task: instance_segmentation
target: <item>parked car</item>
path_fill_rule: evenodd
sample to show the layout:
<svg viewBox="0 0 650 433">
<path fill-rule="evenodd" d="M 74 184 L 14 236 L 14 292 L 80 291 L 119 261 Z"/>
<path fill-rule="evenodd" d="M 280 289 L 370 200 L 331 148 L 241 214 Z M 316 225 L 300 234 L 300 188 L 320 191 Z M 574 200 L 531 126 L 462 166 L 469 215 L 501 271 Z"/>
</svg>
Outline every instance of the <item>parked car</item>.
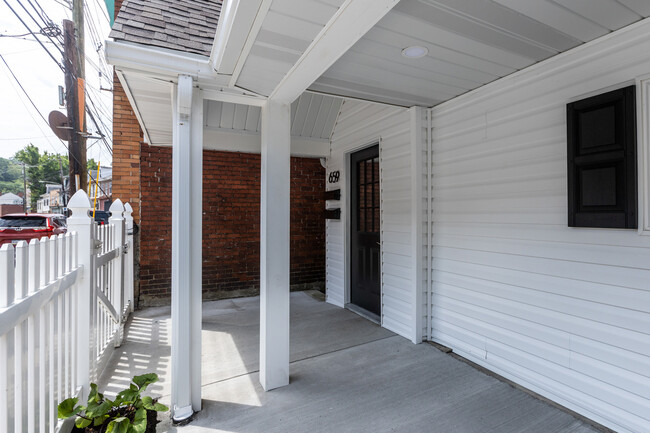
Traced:
<svg viewBox="0 0 650 433">
<path fill-rule="evenodd" d="M 98 225 L 102 225 L 109 224 L 109 219 L 111 215 L 112 214 L 108 211 L 95 211 L 95 216 L 94 218 Z"/>
<path fill-rule="evenodd" d="M 9 243 L 14 245 L 24 239 L 27 243 L 32 239 L 38 239 L 47 236 L 62 234 L 67 232 L 67 225 L 65 216 L 60 214 L 37 214 L 17 213 L 15 214 L 8 214 L 0 217 L 0 246 Z"/>
</svg>

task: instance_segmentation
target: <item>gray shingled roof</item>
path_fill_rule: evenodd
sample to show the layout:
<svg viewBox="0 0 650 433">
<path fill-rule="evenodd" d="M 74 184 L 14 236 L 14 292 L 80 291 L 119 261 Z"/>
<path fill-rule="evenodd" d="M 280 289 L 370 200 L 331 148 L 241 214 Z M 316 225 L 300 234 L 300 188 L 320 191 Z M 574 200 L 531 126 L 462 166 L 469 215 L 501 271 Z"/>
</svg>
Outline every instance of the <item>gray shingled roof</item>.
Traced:
<svg viewBox="0 0 650 433">
<path fill-rule="evenodd" d="M 160 47 L 208 56 L 210 55 L 221 8 L 221 0 L 124 0 L 109 37 L 118 40 L 132 42 L 144 45 Z"/>
</svg>

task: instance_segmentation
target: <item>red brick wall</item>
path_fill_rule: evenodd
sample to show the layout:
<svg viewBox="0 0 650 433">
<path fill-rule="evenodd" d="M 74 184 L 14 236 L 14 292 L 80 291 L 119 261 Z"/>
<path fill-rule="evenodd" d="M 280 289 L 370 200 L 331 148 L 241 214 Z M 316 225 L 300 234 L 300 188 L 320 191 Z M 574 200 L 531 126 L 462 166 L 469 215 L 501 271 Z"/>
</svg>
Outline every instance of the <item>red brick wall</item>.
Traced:
<svg viewBox="0 0 650 433">
<path fill-rule="evenodd" d="M 113 82 L 113 160 L 112 199 L 120 199 L 124 203 L 129 202 L 133 209 L 133 216 L 136 223 L 140 223 L 140 146 L 143 141 L 143 134 L 138 121 L 119 80 L 114 73 Z M 115 18 L 117 16 L 124 0 L 115 0 Z"/>
<path fill-rule="evenodd" d="M 216 299 L 257 294 L 259 290 L 260 155 L 228 152 L 204 151 L 203 216 L 203 299 Z M 140 274 L 140 306 L 169 304 L 171 277 L 171 149 L 144 145 L 141 149 L 141 170 L 142 208 Z M 323 193 L 325 184 L 325 172 L 318 159 L 291 158 L 291 284 L 293 288 L 323 287 L 325 274 L 325 234 Z"/>
<path fill-rule="evenodd" d="M 0 216 L 1 216 L 12 213 L 19 213 L 23 212 L 23 205 L 18 205 L 6 204 L 4 205 L 0 205 Z"/>
<path fill-rule="evenodd" d="M 143 141 L 143 135 L 136 116 L 133 111 L 126 95 L 118 79 L 114 75 L 113 100 L 113 131 L 112 196 L 114 200 L 119 198 L 123 203 L 129 202 L 133 209 L 133 216 L 136 223 L 140 223 L 140 147 Z"/>
</svg>

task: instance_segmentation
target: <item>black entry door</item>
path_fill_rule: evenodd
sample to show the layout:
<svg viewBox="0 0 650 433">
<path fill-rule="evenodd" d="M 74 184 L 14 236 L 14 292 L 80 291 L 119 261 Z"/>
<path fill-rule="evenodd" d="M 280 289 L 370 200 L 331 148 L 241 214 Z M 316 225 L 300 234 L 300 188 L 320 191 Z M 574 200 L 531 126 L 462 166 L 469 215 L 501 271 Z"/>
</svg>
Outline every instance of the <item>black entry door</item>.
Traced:
<svg viewBox="0 0 650 433">
<path fill-rule="evenodd" d="M 379 146 L 377 145 L 351 155 L 351 246 L 351 288 L 350 292 L 351 303 L 380 316 L 380 231 Z"/>
</svg>

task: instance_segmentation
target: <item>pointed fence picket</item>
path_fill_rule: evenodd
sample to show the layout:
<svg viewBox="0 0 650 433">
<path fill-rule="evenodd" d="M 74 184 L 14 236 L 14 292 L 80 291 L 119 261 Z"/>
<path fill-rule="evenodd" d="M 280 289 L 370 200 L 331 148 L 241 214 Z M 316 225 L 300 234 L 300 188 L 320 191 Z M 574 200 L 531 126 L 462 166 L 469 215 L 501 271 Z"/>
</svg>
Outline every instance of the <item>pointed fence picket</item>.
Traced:
<svg viewBox="0 0 650 433">
<path fill-rule="evenodd" d="M 110 209 L 112 216 L 108 225 L 97 226 L 89 215 L 90 203 L 85 192 L 80 191 L 71 198 L 69 205 L 73 215 L 68 219 L 68 230 L 66 234 L 19 243 L 14 247 L 8 243 L 0 248 L 0 432 L 15 433 L 21 432 L 56 433 L 59 428 L 56 405 L 63 399 L 74 396 L 87 397 L 90 381 L 94 380 L 110 357 L 113 348 L 121 345 L 125 320 L 133 308 L 133 273 L 131 208 L 117 200 Z"/>
</svg>

